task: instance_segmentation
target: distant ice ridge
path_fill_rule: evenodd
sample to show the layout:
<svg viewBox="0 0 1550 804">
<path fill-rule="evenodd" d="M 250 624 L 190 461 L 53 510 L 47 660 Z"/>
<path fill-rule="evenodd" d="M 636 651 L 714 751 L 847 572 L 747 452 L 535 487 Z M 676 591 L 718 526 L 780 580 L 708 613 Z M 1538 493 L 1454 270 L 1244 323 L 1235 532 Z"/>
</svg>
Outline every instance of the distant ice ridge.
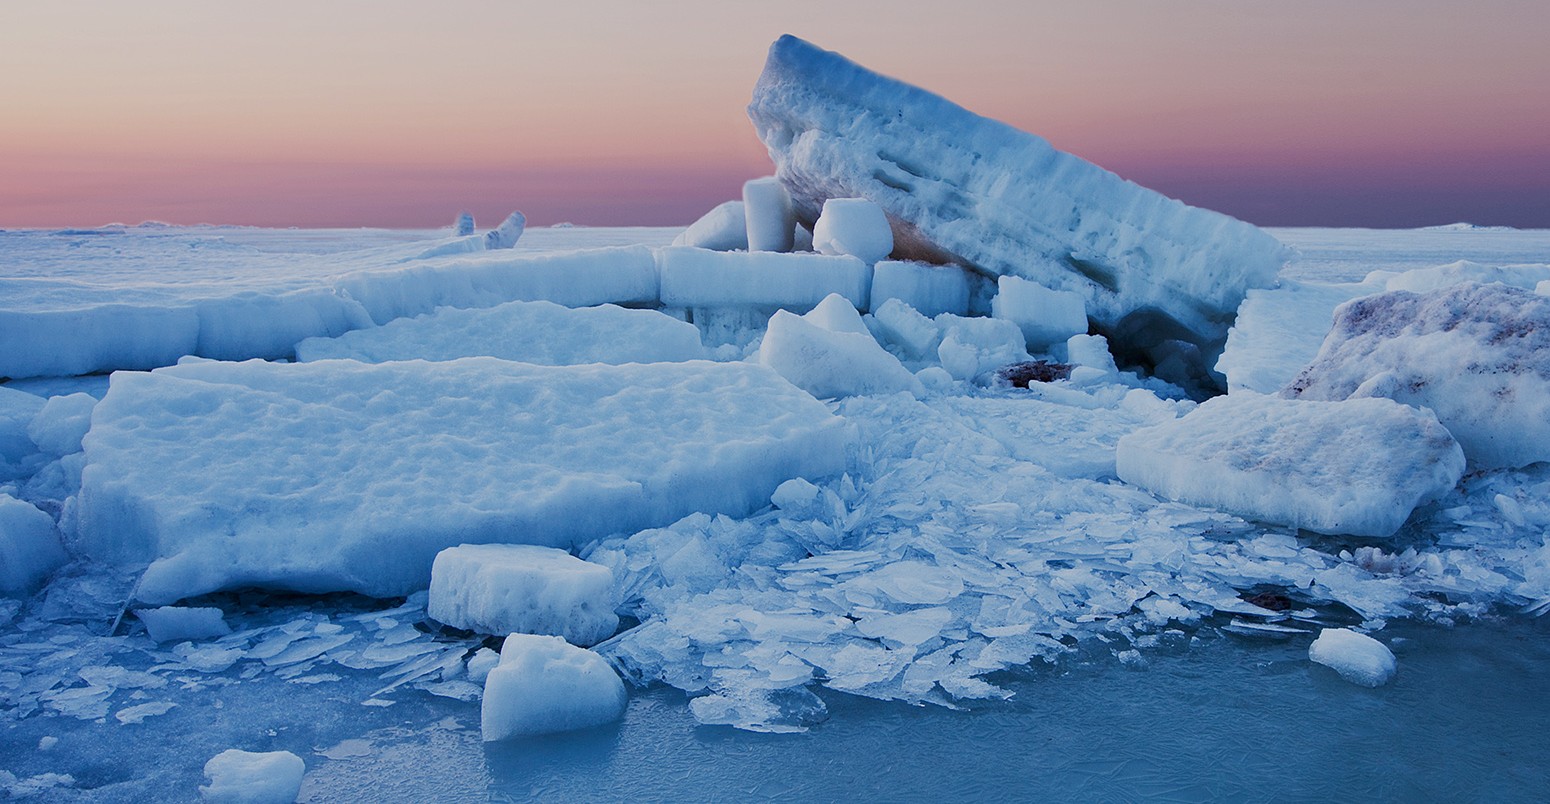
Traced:
<svg viewBox="0 0 1550 804">
<path fill-rule="evenodd" d="M 1043 139 L 978 116 L 928 92 L 879 75 L 794 37 L 784 35 L 772 45 L 748 112 L 777 167 L 777 175 L 792 195 L 796 217 L 808 226 L 818 220 L 821 206 L 830 198 L 864 197 L 880 205 L 893 225 L 894 257 L 961 264 L 992 275 L 1017 275 L 1053 290 L 1080 293 L 1088 314 L 1119 349 L 1140 354 L 1173 340 L 1189 341 L 1213 360 L 1246 289 L 1270 285 L 1287 255 L 1281 243 L 1255 227 L 1217 213 L 1186 206 L 1053 148 Z"/>
<path fill-rule="evenodd" d="M 520 542 L 559 546 L 672 521 L 693 511 L 744 514 L 761 506 L 779 483 L 793 476 L 825 477 L 842 469 L 849 442 L 847 426 L 811 397 L 759 365 L 696 362 L 652 365 L 542 367 L 482 357 L 445 362 L 193 363 L 147 373 L 117 373 L 87 436 L 76 547 L 92 556 L 113 562 L 152 562 L 141 583 L 137 599 L 153 605 L 232 586 L 257 585 L 308 591 L 352 590 L 383 597 L 425 588 L 436 551 L 464 542 Z"/>
</svg>

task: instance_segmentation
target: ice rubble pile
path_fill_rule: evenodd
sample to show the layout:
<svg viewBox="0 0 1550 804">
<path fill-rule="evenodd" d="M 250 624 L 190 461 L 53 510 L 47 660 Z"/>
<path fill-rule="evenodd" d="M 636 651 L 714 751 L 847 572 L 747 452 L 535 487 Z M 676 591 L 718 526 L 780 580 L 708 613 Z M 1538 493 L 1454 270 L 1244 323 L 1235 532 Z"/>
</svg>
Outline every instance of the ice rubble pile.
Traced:
<svg viewBox="0 0 1550 804">
<path fill-rule="evenodd" d="M 1246 289 L 1269 285 L 1285 258 L 1282 245 L 1260 229 L 1220 214 L 1190 207 L 1126 181 L 1072 155 L 1055 150 L 1043 139 L 976 115 L 936 95 L 880 75 L 792 36 L 774 42 L 748 111 L 792 198 L 796 217 L 811 227 L 826 199 L 860 197 L 878 203 L 892 223 L 895 257 L 957 263 L 993 275 L 1021 276 L 1053 290 L 1080 293 L 1090 317 L 1125 349 L 1140 351 L 1178 339 L 1212 350 L 1221 342 Z"/>
<path fill-rule="evenodd" d="M 493 635 L 518 633 L 560 636 L 573 645 L 590 646 L 612 635 L 619 625 L 612 598 L 613 576 L 606 567 L 583 561 L 562 550 L 534 545 L 489 544 L 477 545 L 464 544 L 441 551 L 434 560 L 430 580 L 428 611 L 432 618 L 453 627 Z"/>
<path fill-rule="evenodd" d="M 96 411 L 85 445 L 77 547 L 90 556 L 113 562 L 152 562 L 139 587 L 138 599 L 153 605 L 232 586 L 269 585 L 305 591 L 351 590 L 378 596 L 401 595 L 426 586 L 436 552 L 463 542 L 519 542 L 559 546 L 670 521 L 696 510 L 741 514 L 757 509 L 780 482 L 803 473 L 821 477 L 844 467 L 846 426 L 815 400 L 758 365 L 696 362 L 652 365 L 545 367 L 480 357 L 437 363 L 191 363 L 147 373 L 119 373 Z"/>
<path fill-rule="evenodd" d="M 502 646 L 499 664 L 488 672 L 482 701 L 481 724 L 484 741 L 578 729 L 612 722 L 622 716 L 628 700 L 627 691 L 617 674 L 599 654 L 572 646 L 559 637 L 522 634 L 509 635 Z"/>
</svg>

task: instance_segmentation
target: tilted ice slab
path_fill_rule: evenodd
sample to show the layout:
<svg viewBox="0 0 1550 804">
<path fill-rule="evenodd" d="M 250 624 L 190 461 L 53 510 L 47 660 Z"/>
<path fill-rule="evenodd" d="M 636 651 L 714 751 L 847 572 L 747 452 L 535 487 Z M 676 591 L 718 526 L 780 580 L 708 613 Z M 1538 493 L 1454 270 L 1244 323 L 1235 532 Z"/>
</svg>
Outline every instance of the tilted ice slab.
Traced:
<svg viewBox="0 0 1550 804">
<path fill-rule="evenodd" d="M 1269 285 L 1284 260 L 1284 246 L 1260 229 L 1222 214 L 1186 206 L 1052 147 L 1043 139 L 974 114 L 934 94 L 875 73 L 794 37 L 784 35 L 772 45 L 748 112 L 793 198 L 797 218 L 811 226 L 827 198 L 864 197 L 882 206 L 894 227 L 894 257 L 963 264 L 993 275 L 1019 275 L 1049 288 L 1082 294 L 1088 314 L 1123 348 L 1142 348 L 1169 338 L 1204 344 L 1220 343 L 1247 288 Z"/>
<path fill-rule="evenodd" d="M 1384 537 L 1398 530 L 1418 504 L 1438 498 L 1457 483 L 1464 470 L 1464 455 L 1448 431 L 1428 412 L 1383 400 L 1353 400 L 1342 402 L 1303 402 L 1242 392 L 1209 400 L 1180 419 L 1139 430 L 1118 440 L 1116 459 L 1119 478 L 1174 500 L 1219 508 L 1247 518 L 1283 524 L 1323 533 Z"/>
<path fill-rule="evenodd" d="M 1356 299 L 1337 309 L 1334 325 L 1315 360 L 1282 393 L 1284 397 L 1317 400 L 1382 397 L 1431 409 L 1458 441 L 1473 468 L 1515 467 L 1550 459 L 1550 297 L 1501 284 L 1465 283 L 1424 294 L 1396 291 Z"/>
<path fill-rule="evenodd" d="M 395 320 L 380 327 L 352 331 L 336 338 L 311 338 L 295 347 L 298 361 L 345 358 L 369 362 L 418 359 L 443 361 L 479 355 L 542 365 L 572 365 L 596 362 L 613 364 L 687 361 L 707 357 L 695 326 L 655 311 L 623 308 L 611 305 L 573 309 L 549 302 L 511 302 L 488 308 L 460 309 L 447 307 L 428 315 Z"/>
<path fill-rule="evenodd" d="M 427 585 L 436 552 L 460 543 L 499 542 L 559 546 L 675 520 L 692 511 L 743 514 L 765 504 L 776 485 L 793 476 L 824 476 L 842 469 L 849 430 L 820 403 L 761 366 L 701 362 L 619 366 L 543 367 L 484 358 L 443 362 L 193 363 L 148 373 L 118 373 L 87 435 L 77 540 L 85 553 L 116 562 L 153 562 L 140 583 L 139 600 L 153 605 L 224 588 L 251 585 L 311 591 L 351 590 L 377 596 L 402 595 Z"/>
</svg>

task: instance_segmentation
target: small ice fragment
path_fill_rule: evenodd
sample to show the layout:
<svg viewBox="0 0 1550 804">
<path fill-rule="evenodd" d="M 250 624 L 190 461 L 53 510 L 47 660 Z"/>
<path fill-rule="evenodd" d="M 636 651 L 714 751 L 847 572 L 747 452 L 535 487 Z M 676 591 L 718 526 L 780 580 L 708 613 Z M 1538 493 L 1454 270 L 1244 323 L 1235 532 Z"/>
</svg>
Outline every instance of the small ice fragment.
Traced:
<svg viewBox="0 0 1550 804">
<path fill-rule="evenodd" d="M 481 722 L 483 739 L 487 742 L 519 736 L 542 734 L 579 729 L 610 722 L 622 716 L 629 697 L 618 675 L 599 654 L 570 645 L 559 637 L 513 634 L 505 640 L 499 665 L 490 671 L 485 683 Z"/>
<path fill-rule="evenodd" d="M 164 714 L 178 705 L 174 703 L 162 701 L 142 704 L 125 708 L 115 713 L 115 717 L 121 724 L 137 724 L 143 722 L 146 718 Z"/>
<path fill-rule="evenodd" d="M 159 643 L 195 640 L 224 636 L 231 633 L 230 627 L 225 623 L 222 609 L 214 607 L 184 607 L 167 606 L 158 608 L 134 610 L 135 614 L 144 624 L 151 639 Z"/>
<path fill-rule="evenodd" d="M 1310 661 L 1330 667 L 1346 680 L 1367 687 L 1378 687 L 1388 682 L 1396 672 L 1397 662 L 1389 648 L 1374 638 L 1348 629 L 1333 629 L 1325 628 L 1309 647 Z"/>
<path fill-rule="evenodd" d="M 832 198 L 825 200 L 813 231 L 813 247 L 821 254 L 845 254 L 857 257 L 870 265 L 886 258 L 893 249 L 893 236 L 887 216 L 877 204 L 865 198 Z"/>
<path fill-rule="evenodd" d="M 305 771 L 305 764 L 301 758 L 287 751 L 257 753 L 230 749 L 210 759 L 204 766 L 204 772 L 211 784 L 199 788 L 202 798 L 211 802 L 229 802 L 233 804 L 289 804 L 297 798 Z"/>
<path fill-rule="evenodd" d="M 365 739 L 346 739 L 330 747 L 316 752 L 320 755 L 332 760 L 341 760 L 369 756 L 372 752 L 372 745 L 370 741 Z"/>
</svg>

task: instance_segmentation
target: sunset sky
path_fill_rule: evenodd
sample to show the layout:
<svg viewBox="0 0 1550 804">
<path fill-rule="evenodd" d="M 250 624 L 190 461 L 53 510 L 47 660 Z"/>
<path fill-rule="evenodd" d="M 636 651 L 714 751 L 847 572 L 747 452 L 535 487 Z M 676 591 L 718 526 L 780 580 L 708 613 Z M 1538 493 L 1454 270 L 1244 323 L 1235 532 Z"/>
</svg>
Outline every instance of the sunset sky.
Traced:
<svg viewBox="0 0 1550 804">
<path fill-rule="evenodd" d="M 155 220 L 288 226 L 440 226 L 468 208 L 486 225 L 519 208 L 537 225 L 563 221 L 601 225 L 686 223 L 772 167 L 743 112 L 771 41 L 788 32 L 1028 131 L 1153 189 L 1265 225 L 1415 226 L 1454 221 L 1550 228 L 1550 4 L 1540 0 L 1197 1 L 1075 0 L 1068 2 L 644 2 L 199 2 L 75 3 L 0 4 L 0 227 L 47 227 Z"/>
</svg>

